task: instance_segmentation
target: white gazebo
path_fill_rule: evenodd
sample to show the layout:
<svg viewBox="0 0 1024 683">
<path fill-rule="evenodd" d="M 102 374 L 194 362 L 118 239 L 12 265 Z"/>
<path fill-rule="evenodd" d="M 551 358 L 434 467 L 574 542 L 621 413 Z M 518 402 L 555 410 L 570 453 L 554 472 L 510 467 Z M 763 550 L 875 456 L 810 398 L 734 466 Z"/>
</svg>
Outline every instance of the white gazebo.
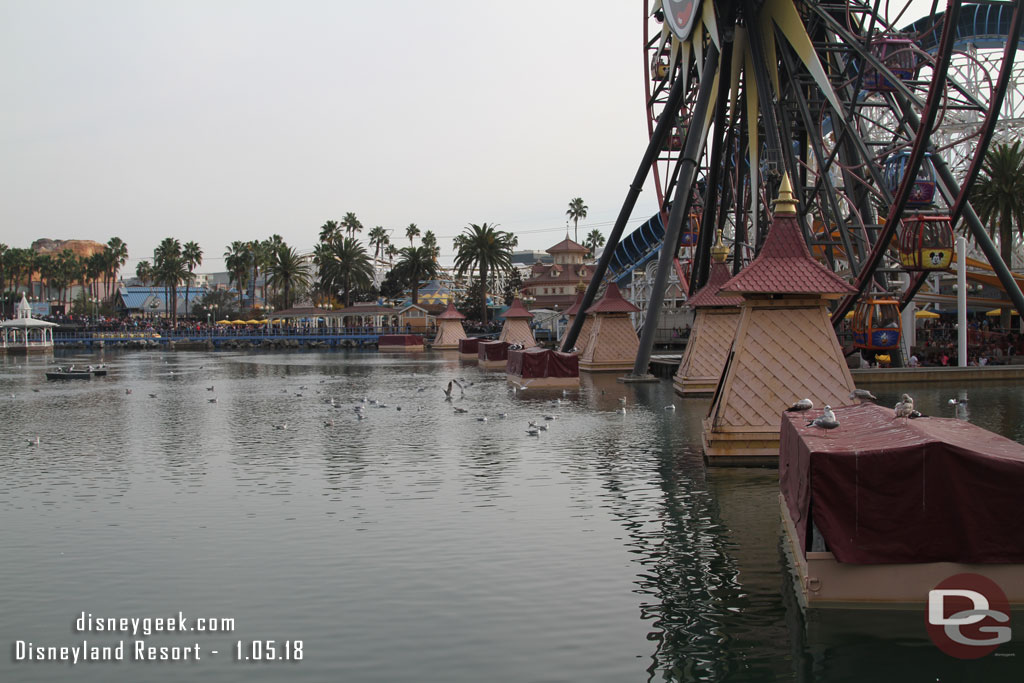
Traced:
<svg viewBox="0 0 1024 683">
<path fill-rule="evenodd" d="M 31 315 L 31 309 L 24 294 L 16 310 L 16 315 L 13 319 L 0 322 L 2 348 L 9 353 L 25 353 L 52 350 L 54 343 L 51 329 L 58 326 L 54 323 L 35 319 Z"/>
</svg>

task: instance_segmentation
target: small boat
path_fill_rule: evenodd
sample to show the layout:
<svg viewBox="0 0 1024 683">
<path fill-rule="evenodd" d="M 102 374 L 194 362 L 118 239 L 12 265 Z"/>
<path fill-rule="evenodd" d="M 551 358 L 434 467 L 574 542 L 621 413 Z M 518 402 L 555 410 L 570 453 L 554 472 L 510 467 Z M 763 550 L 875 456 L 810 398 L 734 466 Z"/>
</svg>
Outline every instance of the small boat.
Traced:
<svg viewBox="0 0 1024 683">
<path fill-rule="evenodd" d="M 47 380 L 88 379 L 91 379 L 94 373 L 91 369 L 76 368 L 74 365 L 66 368 L 59 367 L 51 371 L 46 371 L 45 375 Z M 102 372 L 105 374 L 105 370 Z"/>
</svg>

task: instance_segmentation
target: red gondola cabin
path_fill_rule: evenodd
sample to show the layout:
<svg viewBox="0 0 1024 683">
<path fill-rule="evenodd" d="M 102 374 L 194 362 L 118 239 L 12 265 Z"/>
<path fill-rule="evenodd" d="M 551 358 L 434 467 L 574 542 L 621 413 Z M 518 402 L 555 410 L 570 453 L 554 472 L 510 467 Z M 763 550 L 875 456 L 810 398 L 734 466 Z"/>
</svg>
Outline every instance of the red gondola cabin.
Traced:
<svg viewBox="0 0 1024 683">
<path fill-rule="evenodd" d="M 883 351 L 898 348 L 901 334 L 901 327 L 899 306 L 897 300 L 886 298 L 870 298 L 857 304 L 852 323 L 854 348 L 876 351 Z"/>
<path fill-rule="evenodd" d="M 915 44 L 913 40 L 885 34 L 873 37 L 870 46 L 871 53 L 886 67 L 891 74 L 901 81 L 906 82 L 914 79 L 916 73 L 918 59 L 915 53 Z M 897 88 L 889 75 L 876 69 L 872 64 L 866 64 L 863 82 L 863 89 L 870 91 L 892 91 Z"/>
<path fill-rule="evenodd" d="M 912 215 L 903 219 L 898 246 L 900 264 L 906 271 L 926 271 L 949 270 L 953 256 L 954 238 L 950 218 L 944 215 Z"/>
</svg>

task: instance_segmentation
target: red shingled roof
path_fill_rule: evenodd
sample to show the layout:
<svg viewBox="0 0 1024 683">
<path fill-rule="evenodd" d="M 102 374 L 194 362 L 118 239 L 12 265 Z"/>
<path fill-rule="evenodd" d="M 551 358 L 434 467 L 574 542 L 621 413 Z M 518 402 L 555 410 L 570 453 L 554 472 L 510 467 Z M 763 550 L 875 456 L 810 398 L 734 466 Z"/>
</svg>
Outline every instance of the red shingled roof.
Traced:
<svg viewBox="0 0 1024 683">
<path fill-rule="evenodd" d="M 775 216 L 771 228 L 760 253 L 749 266 L 730 280 L 721 288 L 720 292 L 771 294 L 840 294 L 855 293 L 856 289 L 812 258 L 797 224 L 795 214 L 778 211 Z"/>
<path fill-rule="evenodd" d="M 688 306 L 695 308 L 718 306 L 739 306 L 742 302 L 741 297 L 733 295 L 718 295 L 719 290 L 733 277 L 728 265 L 724 263 L 712 262 L 708 281 L 697 293 L 686 302 Z"/>
<path fill-rule="evenodd" d="M 546 252 L 551 254 L 565 252 L 571 252 L 588 253 L 589 251 L 586 247 L 570 239 L 567 234 L 565 239 L 557 244 L 547 249 Z"/>
<path fill-rule="evenodd" d="M 608 284 L 604 296 L 595 304 L 585 311 L 588 314 L 603 313 L 628 313 L 639 312 L 638 308 L 623 298 L 619 289 L 616 283 L 613 282 Z"/>
<path fill-rule="evenodd" d="M 527 310 L 526 310 L 519 298 L 517 296 L 507 310 L 498 317 L 509 319 L 516 318 L 524 318 L 531 319 L 535 316 Z"/>
<path fill-rule="evenodd" d="M 565 310 L 564 315 L 576 315 L 578 312 L 582 303 L 584 296 L 584 292 L 577 292 L 577 296 L 572 306 Z"/>
<path fill-rule="evenodd" d="M 436 317 L 440 320 L 454 319 L 458 320 L 465 319 L 466 316 L 457 311 L 453 302 L 449 302 L 447 309 L 441 314 Z"/>
</svg>

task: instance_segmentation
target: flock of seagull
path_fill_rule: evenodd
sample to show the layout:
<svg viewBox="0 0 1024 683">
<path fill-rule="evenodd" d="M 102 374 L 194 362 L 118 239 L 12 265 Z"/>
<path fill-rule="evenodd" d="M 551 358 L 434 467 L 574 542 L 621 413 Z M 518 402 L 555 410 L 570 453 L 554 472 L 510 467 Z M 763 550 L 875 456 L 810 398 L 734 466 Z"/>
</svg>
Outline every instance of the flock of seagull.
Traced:
<svg viewBox="0 0 1024 683">
<path fill-rule="evenodd" d="M 909 419 L 928 417 L 916 409 L 913 397 L 904 392 L 894 407 L 894 420 L 902 418 L 905 424 Z M 839 427 L 840 423 L 831 406 L 825 405 L 821 416 L 807 422 L 805 426 L 811 426 L 828 431 Z M 785 412 L 802 412 L 812 410 L 814 406 L 812 399 L 805 398 L 793 403 Z M 863 401 L 877 401 L 877 397 L 868 390 L 860 389 L 853 389 L 848 398 Z M 965 394 L 960 397 L 949 399 L 948 404 L 961 408 L 969 402 Z"/>
</svg>

